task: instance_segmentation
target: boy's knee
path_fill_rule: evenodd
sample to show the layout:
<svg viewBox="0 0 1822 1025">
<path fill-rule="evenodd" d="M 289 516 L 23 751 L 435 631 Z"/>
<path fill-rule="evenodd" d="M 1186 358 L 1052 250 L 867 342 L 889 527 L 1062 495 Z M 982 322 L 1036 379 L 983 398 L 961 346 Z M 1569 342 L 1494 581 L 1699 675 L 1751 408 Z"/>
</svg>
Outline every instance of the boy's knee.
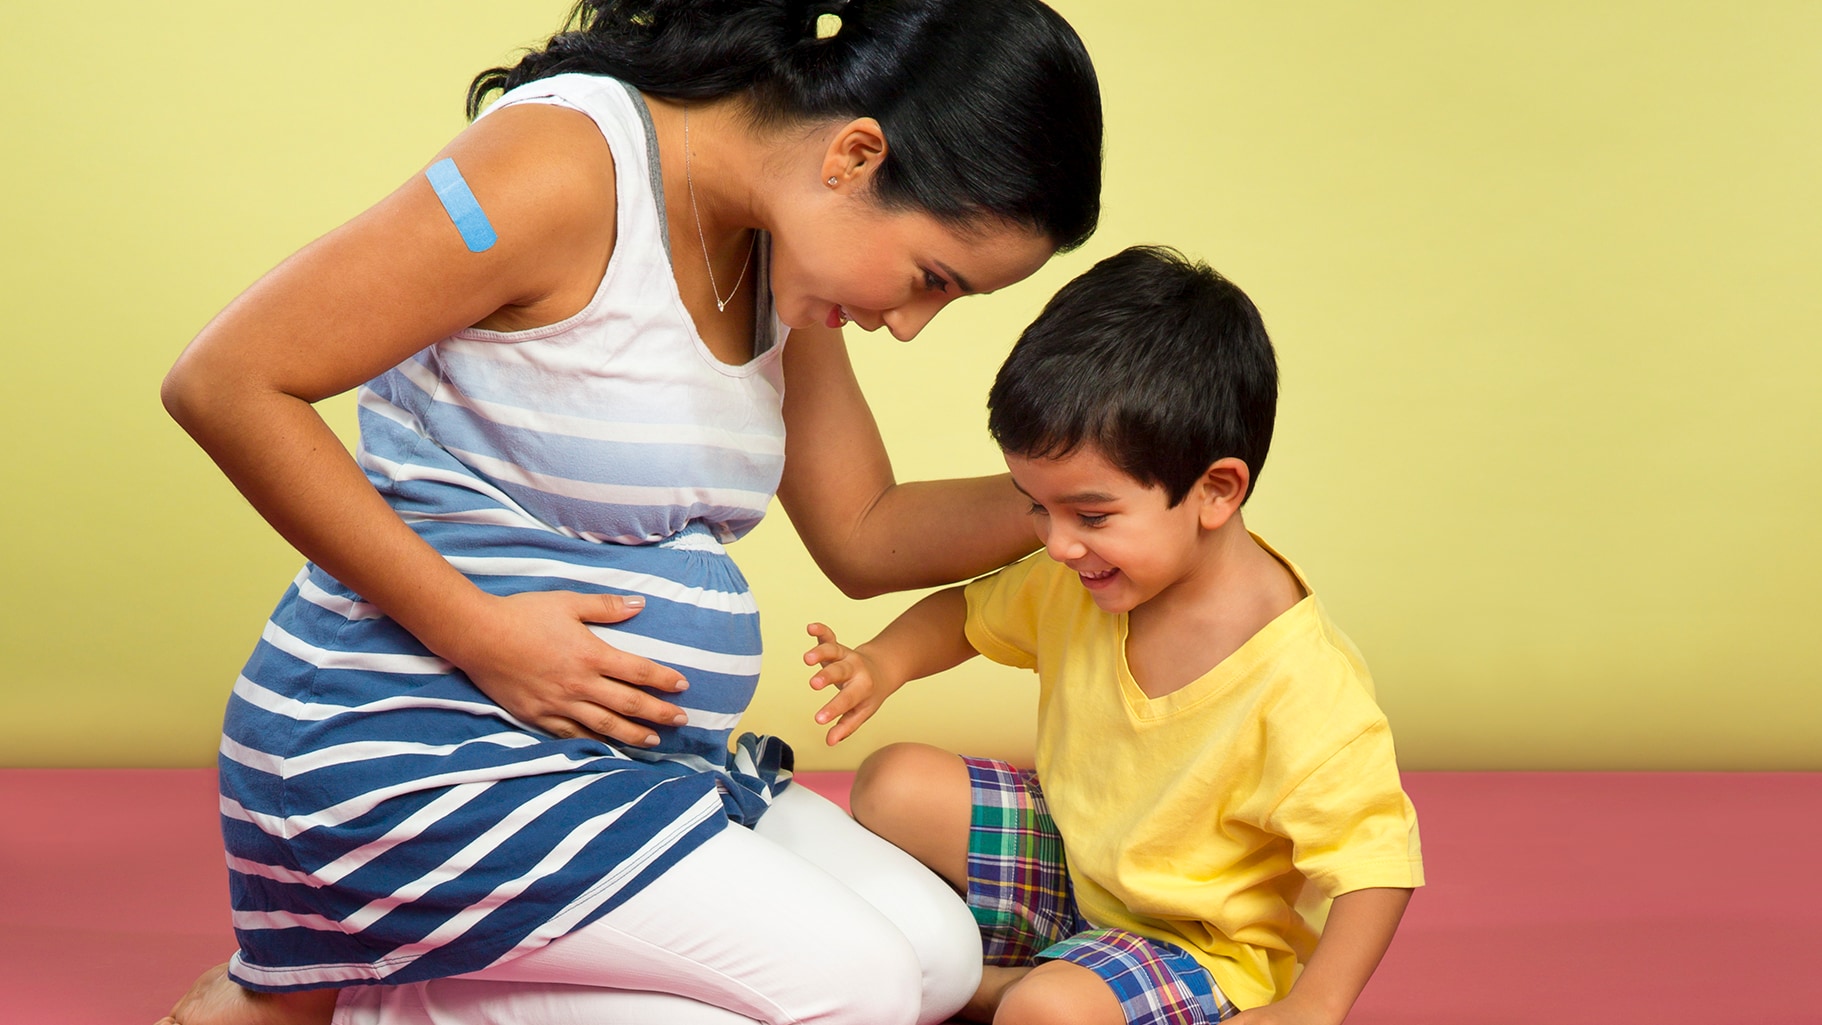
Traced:
<svg viewBox="0 0 1822 1025">
<path fill-rule="evenodd" d="M 993 1025 L 1125 1025 L 1125 1015 L 1119 999 L 1105 981 L 1087 969 L 1073 964 L 1052 961 L 1039 966 L 1006 990 L 993 1017 Z"/>
<path fill-rule="evenodd" d="M 957 756 L 932 746 L 913 743 L 895 743 L 880 749 L 865 759 L 857 771 L 850 795 L 850 808 L 855 819 L 875 833 L 893 839 L 908 825 L 916 826 L 925 820 L 922 812 L 933 798 L 933 783 L 961 766 Z"/>
<path fill-rule="evenodd" d="M 859 769 L 850 799 L 852 814 L 864 827 L 898 847 L 942 877 L 950 886 L 960 892 L 967 886 L 967 855 L 972 807 L 968 770 L 960 757 L 937 748 L 916 744 L 893 744 L 871 755 Z"/>
</svg>

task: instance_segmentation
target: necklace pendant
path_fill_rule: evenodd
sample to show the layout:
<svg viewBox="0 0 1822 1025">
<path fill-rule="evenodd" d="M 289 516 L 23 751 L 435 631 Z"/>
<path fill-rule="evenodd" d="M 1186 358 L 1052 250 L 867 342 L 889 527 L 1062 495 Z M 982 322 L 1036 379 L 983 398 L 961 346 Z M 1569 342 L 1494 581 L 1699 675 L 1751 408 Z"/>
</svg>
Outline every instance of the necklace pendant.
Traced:
<svg viewBox="0 0 1822 1025">
<path fill-rule="evenodd" d="M 745 260 L 726 300 L 720 296 L 701 221 L 693 184 L 690 155 L 688 106 L 683 113 L 684 157 L 686 184 L 690 197 L 693 218 L 697 228 L 712 295 L 717 299 L 717 311 L 724 314 L 727 302 L 731 301 L 737 293 L 751 264 L 758 237 L 756 232 L 750 235 Z"/>
</svg>

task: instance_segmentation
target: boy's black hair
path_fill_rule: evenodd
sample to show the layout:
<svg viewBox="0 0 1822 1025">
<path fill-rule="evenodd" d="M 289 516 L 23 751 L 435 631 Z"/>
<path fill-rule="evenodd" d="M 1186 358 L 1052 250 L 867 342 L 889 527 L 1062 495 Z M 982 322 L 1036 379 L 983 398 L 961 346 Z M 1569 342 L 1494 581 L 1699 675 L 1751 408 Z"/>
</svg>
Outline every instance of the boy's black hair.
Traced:
<svg viewBox="0 0 1822 1025">
<path fill-rule="evenodd" d="M 1087 443 L 1140 483 L 1165 489 L 1172 507 L 1180 503 L 1212 463 L 1225 457 L 1239 457 L 1250 470 L 1249 495 L 1263 467 L 1273 431 L 1277 393 L 1276 357 L 1256 307 L 1239 288 L 1205 265 L 1167 247 L 1137 246 L 1107 258 L 1062 288 L 1020 337 L 998 373 L 989 396 L 989 431 L 1002 450 L 1028 458 L 1060 458 Z"/>
</svg>

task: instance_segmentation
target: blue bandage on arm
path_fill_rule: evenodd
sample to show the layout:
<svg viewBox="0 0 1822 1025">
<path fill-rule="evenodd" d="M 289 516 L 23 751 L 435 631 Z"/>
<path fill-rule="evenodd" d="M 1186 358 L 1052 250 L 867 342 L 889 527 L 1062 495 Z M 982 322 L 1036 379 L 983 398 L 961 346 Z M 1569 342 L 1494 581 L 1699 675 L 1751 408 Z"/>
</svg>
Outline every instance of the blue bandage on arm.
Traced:
<svg viewBox="0 0 1822 1025">
<path fill-rule="evenodd" d="M 431 166 L 425 173 L 443 207 L 457 228 L 468 249 L 477 253 L 485 251 L 496 243 L 498 236 L 452 158 L 445 158 Z"/>
</svg>

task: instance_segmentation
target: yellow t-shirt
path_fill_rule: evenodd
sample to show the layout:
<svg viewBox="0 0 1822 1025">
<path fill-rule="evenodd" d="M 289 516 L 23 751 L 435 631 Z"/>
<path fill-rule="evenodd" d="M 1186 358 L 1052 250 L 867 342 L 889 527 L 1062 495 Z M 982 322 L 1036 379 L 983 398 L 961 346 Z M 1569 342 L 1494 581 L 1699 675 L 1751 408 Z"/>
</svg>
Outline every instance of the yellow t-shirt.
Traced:
<svg viewBox="0 0 1822 1025">
<path fill-rule="evenodd" d="M 1041 552 L 967 587 L 967 636 L 977 651 L 998 662 L 1037 670 L 1040 682 L 1036 769 L 1064 847 L 1079 910 L 1096 927 L 1116 927 L 1184 946 L 1208 969 L 1229 999 L 1244 1009 L 1282 998 L 1315 945 L 1327 899 L 1363 887 L 1418 887 L 1423 881 L 1416 813 L 1400 785 L 1388 723 L 1375 702 L 1371 678 L 1356 648 L 1332 623 L 1298 570 L 1285 561 L 1309 594 L 1201 678 L 1162 698 L 1149 698 L 1137 687 L 1124 658 L 1128 619 L 1100 611 L 1075 574 Z"/>
</svg>

